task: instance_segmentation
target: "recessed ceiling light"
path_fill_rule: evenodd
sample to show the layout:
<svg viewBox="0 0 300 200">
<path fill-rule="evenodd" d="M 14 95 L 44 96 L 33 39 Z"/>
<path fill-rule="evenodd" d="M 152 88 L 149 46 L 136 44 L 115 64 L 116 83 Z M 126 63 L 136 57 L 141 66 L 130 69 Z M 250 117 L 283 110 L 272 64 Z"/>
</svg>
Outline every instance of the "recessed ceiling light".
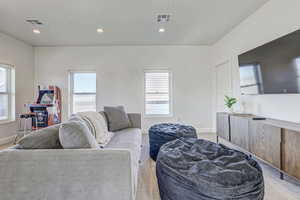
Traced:
<svg viewBox="0 0 300 200">
<path fill-rule="evenodd" d="M 104 31 L 105 30 L 101 28 L 97 28 L 97 32 L 99 33 L 103 33 Z"/>
<path fill-rule="evenodd" d="M 165 29 L 164 28 L 160 28 L 159 31 L 161 33 L 165 32 Z"/>
<path fill-rule="evenodd" d="M 33 33 L 38 34 L 40 34 L 41 33 L 39 29 L 35 28 L 33 29 Z"/>
</svg>

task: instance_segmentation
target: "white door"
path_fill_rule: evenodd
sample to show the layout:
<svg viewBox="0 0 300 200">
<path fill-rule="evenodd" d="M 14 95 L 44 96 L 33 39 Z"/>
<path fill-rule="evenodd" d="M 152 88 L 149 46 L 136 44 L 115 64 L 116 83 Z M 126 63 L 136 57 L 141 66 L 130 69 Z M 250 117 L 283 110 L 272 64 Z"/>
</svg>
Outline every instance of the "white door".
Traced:
<svg viewBox="0 0 300 200">
<path fill-rule="evenodd" d="M 227 110 L 225 106 L 224 99 L 225 95 L 230 96 L 232 95 L 232 88 L 231 75 L 231 71 L 230 62 L 225 62 L 221 64 L 216 66 L 216 110 L 218 112 L 223 112 Z"/>
</svg>

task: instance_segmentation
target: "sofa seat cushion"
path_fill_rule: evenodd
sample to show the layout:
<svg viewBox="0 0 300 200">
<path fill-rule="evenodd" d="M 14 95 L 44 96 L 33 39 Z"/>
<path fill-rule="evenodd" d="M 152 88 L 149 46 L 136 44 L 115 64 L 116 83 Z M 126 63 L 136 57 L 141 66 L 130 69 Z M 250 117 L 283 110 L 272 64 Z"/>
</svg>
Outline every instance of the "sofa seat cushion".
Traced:
<svg viewBox="0 0 300 200">
<path fill-rule="evenodd" d="M 127 149 L 131 151 L 133 157 L 135 162 L 138 162 L 140 154 L 141 149 L 142 137 L 141 130 L 137 128 L 128 128 L 120 131 L 114 132 L 114 136 L 111 140 L 106 146 L 105 148 L 125 149 Z"/>
<path fill-rule="evenodd" d="M 141 133 L 141 129 L 137 128 L 128 128 L 126 129 L 122 129 L 124 130 L 114 132 L 114 136 L 110 142 L 109 141 L 108 147 L 112 145 L 117 145 L 118 143 L 122 143 L 126 142 L 131 143 L 136 143 L 140 144 L 141 142 L 142 135 Z"/>
<path fill-rule="evenodd" d="M 112 149 L 125 149 L 130 151 L 131 156 L 132 170 L 134 182 L 135 188 L 137 187 L 137 180 L 138 176 L 139 162 L 141 153 L 141 149 L 142 139 L 141 129 L 135 128 L 128 128 L 120 131 L 114 132 L 114 136 L 111 141 L 107 144 L 105 148 Z"/>
</svg>

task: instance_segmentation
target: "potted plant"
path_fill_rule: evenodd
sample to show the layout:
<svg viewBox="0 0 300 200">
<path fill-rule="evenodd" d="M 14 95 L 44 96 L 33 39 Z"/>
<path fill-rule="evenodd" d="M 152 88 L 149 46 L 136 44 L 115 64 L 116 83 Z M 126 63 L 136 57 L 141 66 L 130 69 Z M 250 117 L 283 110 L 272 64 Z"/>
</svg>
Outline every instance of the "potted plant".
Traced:
<svg viewBox="0 0 300 200">
<path fill-rule="evenodd" d="M 228 97 L 230 96 L 225 95 L 225 100 L 224 98 L 225 104 L 227 107 L 230 113 L 231 112 L 232 114 L 233 110 L 233 105 L 237 103 L 237 99 L 232 97 Z"/>
</svg>

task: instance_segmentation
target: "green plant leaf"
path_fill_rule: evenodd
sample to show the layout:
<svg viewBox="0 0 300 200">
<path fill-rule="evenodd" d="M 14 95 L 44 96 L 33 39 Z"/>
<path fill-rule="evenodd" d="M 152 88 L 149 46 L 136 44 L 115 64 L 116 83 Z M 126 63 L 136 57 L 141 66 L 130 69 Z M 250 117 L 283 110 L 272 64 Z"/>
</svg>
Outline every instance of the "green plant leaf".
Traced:
<svg viewBox="0 0 300 200">
<path fill-rule="evenodd" d="M 226 95 L 225 96 L 224 101 L 226 106 L 229 108 L 231 108 L 236 102 L 237 104 L 237 99 L 232 97 L 230 97 Z"/>
</svg>

